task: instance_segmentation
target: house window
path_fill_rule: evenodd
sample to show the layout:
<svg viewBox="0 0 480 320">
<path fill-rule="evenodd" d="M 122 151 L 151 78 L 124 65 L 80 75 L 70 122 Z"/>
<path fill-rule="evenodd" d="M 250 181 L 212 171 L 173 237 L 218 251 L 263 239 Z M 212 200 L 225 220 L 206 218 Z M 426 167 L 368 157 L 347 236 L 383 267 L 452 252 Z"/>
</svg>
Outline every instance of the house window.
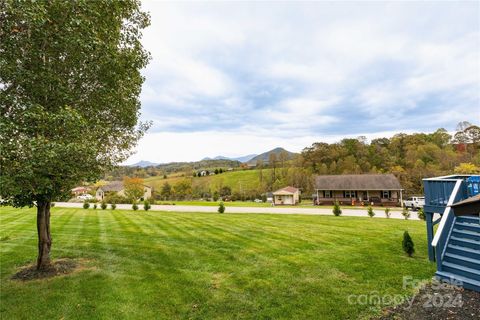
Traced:
<svg viewBox="0 0 480 320">
<path fill-rule="evenodd" d="M 324 198 L 332 198 L 332 192 L 330 190 L 327 190 L 323 191 Z"/>
<path fill-rule="evenodd" d="M 391 191 L 385 190 L 383 190 L 382 193 L 382 197 L 383 199 L 387 199 L 391 198 Z"/>
<path fill-rule="evenodd" d="M 348 190 L 344 191 L 344 198 L 356 198 L 356 191 L 353 191 Z"/>
</svg>

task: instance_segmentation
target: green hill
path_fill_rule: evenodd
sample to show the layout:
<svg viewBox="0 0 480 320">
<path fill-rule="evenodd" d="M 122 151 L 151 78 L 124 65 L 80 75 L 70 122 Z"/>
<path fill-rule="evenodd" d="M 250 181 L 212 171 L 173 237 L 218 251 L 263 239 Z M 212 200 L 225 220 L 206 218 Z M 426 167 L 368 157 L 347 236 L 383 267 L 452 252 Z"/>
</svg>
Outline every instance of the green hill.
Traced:
<svg viewBox="0 0 480 320">
<path fill-rule="evenodd" d="M 259 170 L 255 169 L 253 170 L 238 170 L 225 172 L 221 174 L 199 177 L 193 177 L 185 173 L 181 174 L 169 175 L 166 180 L 160 176 L 152 177 L 145 179 L 145 184 L 151 186 L 158 191 L 159 191 L 166 182 L 173 185 L 187 178 L 192 184 L 192 189 L 199 188 L 206 190 L 210 189 L 212 192 L 221 188 L 227 186 L 231 189 L 233 193 L 238 193 L 249 192 L 260 189 L 260 174 Z M 263 169 L 263 174 L 265 177 L 270 174 L 270 169 Z"/>
</svg>

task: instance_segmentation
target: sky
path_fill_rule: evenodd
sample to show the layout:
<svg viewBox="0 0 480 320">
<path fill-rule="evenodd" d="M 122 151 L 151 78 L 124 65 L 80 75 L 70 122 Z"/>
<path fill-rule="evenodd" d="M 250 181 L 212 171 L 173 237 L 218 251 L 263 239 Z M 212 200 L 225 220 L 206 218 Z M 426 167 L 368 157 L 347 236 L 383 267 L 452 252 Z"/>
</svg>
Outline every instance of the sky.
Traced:
<svg viewBox="0 0 480 320">
<path fill-rule="evenodd" d="M 151 26 L 144 30 L 142 43 L 152 56 L 150 64 L 142 72 L 146 78 L 141 95 L 141 120 L 152 120 L 152 126 L 126 164 L 144 160 L 160 163 L 175 161 L 194 161 L 219 155 L 231 157 L 263 152 L 280 146 L 297 153 L 314 142 L 335 142 L 347 137 L 365 136 L 369 138 L 388 137 L 399 132 L 432 132 L 441 127 L 452 132 L 459 121 L 480 122 L 480 2 L 171 2 L 142 1 L 142 7 L 151 14 Z"/>
</svg>

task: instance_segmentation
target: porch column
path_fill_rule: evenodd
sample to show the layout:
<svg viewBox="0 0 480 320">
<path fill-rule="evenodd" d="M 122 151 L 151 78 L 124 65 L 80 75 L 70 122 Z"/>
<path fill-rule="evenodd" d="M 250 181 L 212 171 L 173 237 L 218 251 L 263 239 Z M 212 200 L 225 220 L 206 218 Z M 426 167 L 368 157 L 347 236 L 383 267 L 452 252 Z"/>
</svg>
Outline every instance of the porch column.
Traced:
<svg viewBox="0 0 480 320">
<path fill-rule="evenodd" d="M 402 190 L 400 190 L 400 202 L 402 209 L 403 207 L 403 197 Z"/>
<path fill-rule="evenodd" d="M 427 229 L 427 240 L 428 252 L 429 260 L 431 261 L 435 261 L 435 254 L 434 249 L 432 245 L 433 237 L 433 214 L 435 213 L 429 212 L 425 212 Z"/>
</svg>

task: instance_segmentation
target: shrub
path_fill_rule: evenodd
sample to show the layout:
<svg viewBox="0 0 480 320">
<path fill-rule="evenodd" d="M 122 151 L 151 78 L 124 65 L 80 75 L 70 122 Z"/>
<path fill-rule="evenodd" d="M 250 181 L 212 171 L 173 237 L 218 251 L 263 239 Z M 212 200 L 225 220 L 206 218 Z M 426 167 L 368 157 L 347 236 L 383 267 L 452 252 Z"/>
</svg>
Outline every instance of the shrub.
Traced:
<svg viewBox="0 0 480 320">
<path fill-rule="evenodd" d="M 132 208 L 134 211 L 138 210 L 138 205 L 135 201 L 134 203 L 133 201 Z"/>
<path fill-rule="evenodd" d="M 336 200 L 334 203 L 334 206 L 332 211 L 335 216 L 340 216 L 342 213 L 342 211 L 338 202 Z"/>
<path fill-rule="evenodd" d="M 223 202 L 224 201 L 220 202 L 218 209 L 219 214 L 220 213 L 224 213 L 225 211 L 225 207 Z"/>
<path fill-rule="evenodd" d="M 111 204 L 111 209 L 114 210 L 116 209 L 116 204 L 114 203 Z"/>
<path fill-rule="evenodd" d="M 107 207 L 107 203 L 104 201 L 102 201 L 100 206 L 102 210 L 105 210 Z"/>
<path fill-rule="evenodd" d="M 413 253 L 415 252 L 414 245 L 413 241 L 408 232 L 409 231 L 405 231 L 403 237 L 402 245 L 403 249 L 408 256 L 411 257 L 412 257 Z"/>
<path fill-rule="evenodd" d="M 53 202 L 51 202 L 50 206 L 51 208 L 55 207 L 55 203 Z"/>
<path fill-rule="evenodd" d="M 385 214 L 386 218 L 390 218 L 391 213 L 390 212 L 391 209 L 387 207 L 386 209 L 385 207 Z"/>
<path fill-rule="evenodd" d="M 402 215 L 404 216 L 405 220 L 409 220 L 407 219 L 409 218 L 411 214 L 405 206 L 402 211 Z"/>
<path fill-rule="evenodd" d="M 217 191 L 216 190 L 213 194 L 213 201 L 215 202 L 219 199 L 219 195 Z"/>
<path fill-rule="evenodd" d="M 97 209 L 97 204 L 95 203 L 94 202 L 93 209 Z"/>
<path fill-rule="evenodd" d="M 126 204 L 130 203 L 127 198 L 117 194 L 118 193 L 110 193 L 105 196 L 104 201 L 107 203 L 121 203 Z"/>
<path fill-rule="evenodd" d="M 372 207 L 370 206 L 368 206 L 367 213 L 369 217 L 373 218 L 375 215 L 375 213 Z"/>
<path fill-rule="evenodd" d="M 426 219 L 425 213 L 423 209 L 424 208 L 420 208 L 417 213 L 419 219 L 424 220 Z"/>
<path fill-rule="evenodd" d="M 88 201 L 84 201 L 83 206 L 84 209 L 88 209 L 90 207 L 90 203 Z"/>
<path fill-rule="evenodd" d="M 147 211 L 150 209 L 151 209 L 151 205 L 150 205 L 149 201 L 145 200 L 144 203 L 144 210 Z"/>
</svg>

